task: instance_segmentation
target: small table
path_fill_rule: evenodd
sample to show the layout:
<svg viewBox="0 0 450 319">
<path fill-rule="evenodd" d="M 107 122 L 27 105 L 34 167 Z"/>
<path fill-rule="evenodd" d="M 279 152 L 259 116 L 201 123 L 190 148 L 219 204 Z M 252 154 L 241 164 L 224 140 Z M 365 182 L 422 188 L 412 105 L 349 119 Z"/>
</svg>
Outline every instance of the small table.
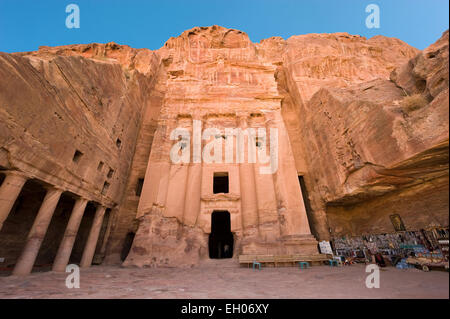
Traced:
<svg viewBox="0 0 450 319">
<path fill-rule="evenodd" d="M 333 267 L 335 264 L 336 268 L 338 265 L 338 261 L 334 259 L 329 259 L 329 263 L 330 267 Z"/>
<path fill-rule="evenodd" d="M 303 266 L 305 266 L 305 268 L 310 268 L 310 267 L 309 263 L 304 261 L 300 261 L 299 263 L 300 269 L 303 269 Z"/>
<path fill-rule="evenodd" d="M 256 267 L 257 266 L 260 271 L 261 269 L 261 263 L 256 261 L 253 261 L 253 271 Z"/>
</svg>

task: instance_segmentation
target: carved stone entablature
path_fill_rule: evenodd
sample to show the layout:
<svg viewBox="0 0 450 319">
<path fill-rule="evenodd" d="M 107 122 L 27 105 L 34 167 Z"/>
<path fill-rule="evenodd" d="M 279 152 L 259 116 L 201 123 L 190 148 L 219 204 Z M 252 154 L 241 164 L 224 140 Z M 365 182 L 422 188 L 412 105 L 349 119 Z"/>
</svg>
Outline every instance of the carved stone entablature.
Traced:
<svg viewBox="0 0 450 319">
<path fill-rule="evenodd" d="M 201 200 L 205 202 L 230 201 L 236 201 L 240 200 L 240 196 L 239 194 L 227 193 L 221 193 L 217 194 L 213 194 L 203 195 L 201 198 Z"/>
</svg>

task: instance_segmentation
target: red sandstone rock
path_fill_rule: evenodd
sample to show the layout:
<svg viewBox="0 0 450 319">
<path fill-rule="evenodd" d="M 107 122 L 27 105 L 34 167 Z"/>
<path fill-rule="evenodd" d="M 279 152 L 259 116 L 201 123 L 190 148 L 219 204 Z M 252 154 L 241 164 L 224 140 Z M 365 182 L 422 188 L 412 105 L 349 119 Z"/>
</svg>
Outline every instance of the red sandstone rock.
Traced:
<svg viewBox="0 0 450 319">
<path fill-rule="evenodd" d="M 235 239 L 235 254 L 317 254 L 316 240 L 328 239 L 330 235 L 390 231 L 389 214 L 400 213 L 408 229 L 434 224 L 448 225 L 448 31 L 433 45 L 421 52 L 397 39 L 377 36 L 370 39 L 345 33 L 300 35 L 284 40 L 277 36 L 253 44 L 244 32 L 216 26 L 193 28 L 170 40 L 159 50 L 136 49 L 114 43 L 40 47 L 38 51 L 12 54 L 0 53 L 0 167 L 19 169 L 31 177 L 114 209 L 106 258 L 107 263 L 118 263 L 126 235 L 131 232 L 136 235 L 125 265 L 150 266 L 195 264 L 208 257 L 208 235 L 211 230 L 211 213 L 213 209 L 229 210 Z M 225 127 L 242 125 L 247 120 L 249 126 L 275 125 L 281 131 L 282 151 L 281 171 L 268 179 L 253 173 L 249 166 L 229 165 L 213 167 L 171 164 L 168 157 L 170 128 L 180 124 L 191 128 L 193 118 L 203 120 L 205 125 Z M 230 194 L 212 194 L 212 175 L 216 170 L 229 171 Z M 405 94 L 411 95 L 421 93 L 427 102 L 419 107 L 405 108 Z M 301 194 L 296 175 L 304 176 L 308 194 Z M 308 196 L 312 211 L 308 213 L 308 223 L 302 196 Z M 141 196 L 136 196 L 136 184 L 145 177 Z M 73 163 L 75 149 L 82 152 L 81 163 Z M 108 167 L 114 171 L 108 178 Z M 105 181 L 110 187 L 104 192 Z M 98 169 L 100 161 L 105 167 Z"/>
<path fill-rule="evenodd" d="M 392 72 L 391 76 L 391 80 L 404 89 L 409 94 L 419 93 L 432 98 L 436 97 L 443 90 L 448 89 L 449 81 L 448 74 L 449 62 L 448 53 L 449 31 L 447 30 L 438 41 L 431 45 L 413 59 Z"/>
<path fill-rule="evenodd" d="M 389 214 L 400 213 L 408 229 L 417 229 L 439 224 L 448 226 L 448 215 L 444 213 L 448 206 L 448 43 L 448 31 L 441 39 L 393 72 L 391 77 L 395 83 L 383 80 L 368 82 L 341 90 L 323 88 L 313 96 L 304 108 L 305 120 L 300 122 L 302 127 L 308 172 L 312 172 L 308 183 L 312 189 L 312 200 L 318 211 L 323 210 L 327 212 L 329 226 L 336 235 L 366 233 L 371 229 L 381 232 L 390 232 Z M 405 94 L 420 93 L 431 102 L 412 111 L 404 106 Z M 424 57 L 435 51 L 436 55 L 431 62 Z M 419 216 L 433 216 L 428 219 Z M 422 192 L 428 196 L 418 196 Z"/>
</svg>

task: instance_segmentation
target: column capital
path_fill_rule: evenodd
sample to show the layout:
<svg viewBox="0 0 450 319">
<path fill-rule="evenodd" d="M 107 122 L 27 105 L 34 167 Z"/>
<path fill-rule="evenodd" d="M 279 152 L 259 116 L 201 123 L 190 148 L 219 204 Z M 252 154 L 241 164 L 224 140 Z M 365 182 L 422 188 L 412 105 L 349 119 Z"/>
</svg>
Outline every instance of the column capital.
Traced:
<svg viewBox="0 0 450 319">
<path fill-rule="evenodd" d="M 6 172 L 6 175 L 0 187 L 0 230 L 2 229 L 4 221 L 6 220 L 12 208 L 22 189 L 28 178 L 20 172 L 14 171 Z"/>
<path fill-rule="evenodd" d="M 176 116 L 172 115 L 165 117 L 162 119 L 161 120 L 167 124 L 171 124 L 179 122 L 178 121 L 178 113 Z"/>
<path fill-rule="evenodd" d="M 248 123 L 249 115 L 247 112 L 236 112 L 236 117 L 238 126 L 242 128 L 246 128 L 248 127 Z"/>
<path fill-rule="evenodd" d="M 76 202 L 87 203 L 93 200 L 89 199 L 88 199 L 81 196 L 79 196 L 75 198 Z"/>
<path fill-rule="evenodd" d="M 237 118 L 247 118 L 251 115 L 246 111 L 236 111 L 235 114 Z"/>
<path fill-rule="evenodd" d="M 204 121 L 204 114 L 202 112 L 195 110 L 196 111 L 192 112 L 191 117 L 192 115 L 192 120 Z"/>
<path fill-rule="evenodd" d="M 102 214 L 104 214 L 106 212 L 107 208 L 106 206 L 99 204 L 97 205 L 96 206 L 96 213 L 99 212 Z"/>
<path fill-rule="evenodd" d="M 21 177 L 25 179 L 29 179 L 29 178 L 24 172 L 17 170 L 5 170 L 0 172 L 3 173 L 7 176 L 14 176 Z"/>
<path fill-rule="evenodd" d="M 265 114 L 266 125 L 271 126 L 278 126 L 279 123 L 284 121 L 283 120 L 281 114 L 279 111 L 272 111 L 274 112 L 269 112 Z"/>
<path fill-rule="evenodd" d="M 163 134 L 167 134 L 167 131 L 172 129 L 177 125 L 178 121 L 179 120 L 175 117 L 171 116 L 172 117 L 163 117 L 158 119 L 157 121 L 158 127 L 162 128 L 162 130 Z"/>
<path fill-rule="evenodd" d="M 44 185 L 43 188 L 47 191 L 56 191 L 54 192 L 58 191 L 61 192 L 61 193 L 65 191 L 62 187 L 53 185 Z"/>
</svg>

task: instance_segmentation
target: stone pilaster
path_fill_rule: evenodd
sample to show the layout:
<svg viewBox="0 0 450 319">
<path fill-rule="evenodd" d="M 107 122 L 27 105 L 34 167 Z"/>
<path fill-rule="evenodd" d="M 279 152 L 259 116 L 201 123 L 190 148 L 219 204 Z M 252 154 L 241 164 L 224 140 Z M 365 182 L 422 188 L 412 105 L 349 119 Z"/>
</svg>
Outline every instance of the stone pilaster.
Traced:
<svg viewBox="0 0 450 319">
<path fill-rule="evenodd" d="M 191 147 L 192 152 L 191 157 L 191 162 L 189 166 L 186 188 L 186 194 L 184 208 L 183 223 L 186 225 L 191 227 L 195 225 L 201 208 L 201 194 L 203 166 L 202 165 L 202 132 L 203 124 L 200 116 L 193 116 Z M 195 143 L 199 143 L 199 145 L 194 145 Z"/>
<path fill-rule="evenodd" d="M 240 143 L 244 142 L 243 147 L 238 145 L 236 149 L 238 154 L 238 149 L 244 150 L 244 155 L 243 162 L 239 163 L 240 186 L 242 223 L 243 227 L 244 235 L 256 235 L 258 224 L 258 208 L 257 203 L 254 170 L 254 163 L 251 163 L 249 154 L 251 153 L 249 148 L 253 146 L 255 150 L 257 146 L 251 144 L 256 142 L 249 134 L 247 139 L 246 137 L 241 135 Z M 238 117 L 238 126 L 243 131 L 248 129 L 248 120 L 246 116 L 239 114 Z"/>
<path fill-rule="evenodd" d="M 278 130 L 278 168 L 274 175 L 274 182 L 278 205 L 278 210 L 281 227 L 281 236 L 287 236 L 306 235 L 311 236 L 309 225 L 297 174 L 294 158 L 289 140 L 289 137 L 282 118 L 280 111 L 271 112 L 267 127 L 270 132 L 271 127 Z"/>
<path fill-rule="evenodd" d="M 254 166 L 255 183 L 258 205 L 258 209 L 259 231 L 262 242 L 275 242 L 280 236 L 280 227 L 278 219 L 277 202 L 274 185 L 273 174 L 268 173 L 271 163 L 270 164 L 270 140 L 269 132 L 264 123 L 262 127 L 266 132 L 265 139 L 258 136 L 258 140 L 261 144 L 257 151 L 258 156 L 257 161 Z M 264 159 L 264 164 L 262 157 L 268 157 Z M 260 152 L 264 155 L 260 157 Z M 269 160 L 266 164 L 265 160 L 269 159 Z M 266 154 L 262 153 L 265 149 Z"/>
<path fill-rule="evenodd" d="M 184 212 L 187 187 L 189 163 L 180 162 L 178 163 L 173 162 L 169 153 L 166 158 L 169 161 L 170 165 L 165 204 L 165 210 L 163 215 L 166 217 L 176 217 L 182 223 Z M 189 130 L 191 129 L 184 123 L 180 121 L 177 121 L 177 127 Z M 169 145 L 165 145 L 170 150 L 177 141 L 175 140 L 170 140 L 169 136 Z M 186 148 L 190 147 L 191 138 L 189 138 L 189 143 L 185 141 L 181 141 L 178 143 L 185 143 Z M 191 126 L 192 122 L 187 125 Z M 189 153 L 192 150 L 188 149 Z"/>
<path fill-rule="evenodd" d="M 138 207 L 138 212 L 136 217 L 138 218 L 152 209 L 153 205 L 164 206 L 166 201 L 171 163 L 170 160 L 170 150 L 174 141 L 170 141 L 170 133 L 176 128 L 177 122 L 176 118 L 168 117 L 159 121 L 157 130 L 154 137 L 153 146 L 151 151 L 145 176 L 143 188 Z"/>
</svg>

